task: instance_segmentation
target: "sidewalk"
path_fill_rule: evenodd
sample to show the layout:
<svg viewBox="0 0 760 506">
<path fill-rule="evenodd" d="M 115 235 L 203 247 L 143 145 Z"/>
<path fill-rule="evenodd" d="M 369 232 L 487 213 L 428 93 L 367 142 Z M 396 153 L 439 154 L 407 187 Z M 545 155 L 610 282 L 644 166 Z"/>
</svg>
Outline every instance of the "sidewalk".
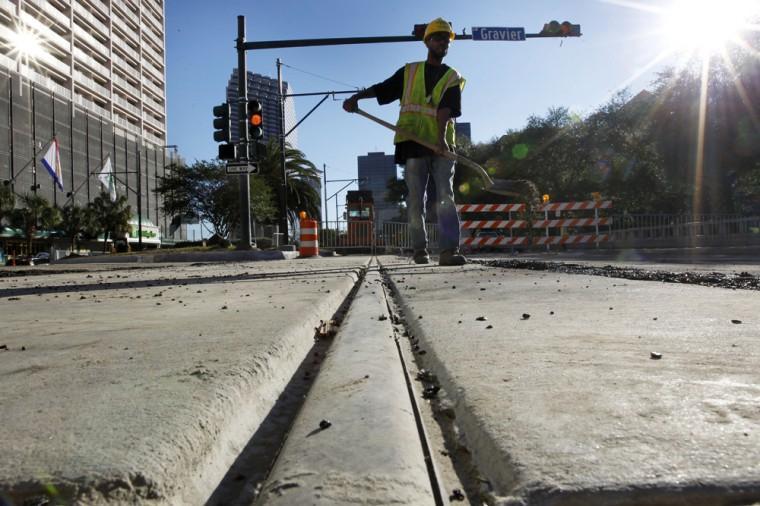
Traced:
<svg viewBox="0 0 760 506">
<path fill-rule="evenodd" d="M 0 354 L 0 455 L 0 490 L 17 504 L 51 490 L 62 500 L 137 502 L 153 501 L 165 504 L 200 504 L 210 494 L 309 351 L 319 320 L 329 320 L 356 282 L 368 257 L 354 257 L 257 263 L 212 264 L 101 270 L 90 274 L 78 273 L 0 279 L 0 319 L 3 323 Z"/>
</svg>

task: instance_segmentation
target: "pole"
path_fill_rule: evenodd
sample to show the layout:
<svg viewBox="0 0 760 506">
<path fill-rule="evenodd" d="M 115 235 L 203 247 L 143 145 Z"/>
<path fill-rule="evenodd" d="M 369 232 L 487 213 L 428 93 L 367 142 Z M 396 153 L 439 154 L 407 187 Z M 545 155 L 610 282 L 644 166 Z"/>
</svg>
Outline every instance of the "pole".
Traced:
<svg viewBox="0 0 760 506">
<path fill-rule="evenodd" d="M 141 172 L 142 170 L 140 156 L 140 145 L 136 142 L 137 157 L 136 155 L 137 163 L 137 191 L 138 223 L 138 248 L 141 252 L 143 250 L 142 229 L 142 176 Z"/>
<path fill-rule="evenodd" d="M 55 100 L 52 90 L 50 96 L 51 101 L 52 119 L 52 136 L 55 141 L 56 138 L 56 131 L 55 127 L 56 123 L 55 114 Z M 57 186 L 54 182 L 53 187 L 53 203 L 55 207 L 57 204 Z M 63 175 L 61 172 L 61 178 Z M 60 182 L 63 183 L 63 181 Z"/>
<path fill-rule="evenodd" d="M 287 245 L 289 241 L 287 211 L 287 184 L 285 144 L 285 120 L 284 116 L 285 110 L 285 100 L 283 91 L 282 70 L 282 62 L 278 57 L 277 62 L 278 90 L 279 90 L 280 130 L 280 141 L 281 175 L 282 180 L 279 190 L 279 202 L 280 206 L 279 215 L 279 223 L 280 231 L 283 232 L 283 244 Z"/>
<path fill-rule="evenodd" d="M 10 130 L 9 134 L 10 138 L 10 171 L 11 191 L 15 193 L 15 187 L 14 183 L 15 177 L 15 156 L 14 127 L 14 118 L 13 111 L 14 107 L 13 92 L 13 83 L 12 85 L 13 77 L 11 73 L 9 92 L 9 122 Z"/>
<path fill-rule="evenodd" d="M 36 141 L 36 123 L 35 90 L 34 82 L 30 80 L 30 96 L 31 106 L 32 142 L 33 154 L 32 161 L 32 168 L 33 182 L 32 191 L 36 196 L 37 190 L 37 173 L 36 166 L 37 162 Z"/>
<path fill-rule="evenodd" d="M 325 224 L 325 228 L 329 228 L 328 210 L 327 187 L 326 164 L 323 163 L 323 177 L 324 181 L 323 185 L 324 195 L 324 202 Z"/>
<path fill-rule="evenodd" d="M 238 22 L 238 37 L 236 43 L 238 58 L 238 122 L 239 142 L 238 147 L 248 160 L 247 109 L 247 73 L 245 51 L 245 32 L 246 28 L 244 16 L 240 15 L 236 18 Z M 243 250 L 252 250 L 251 231 L 250 194 L 249 173 L 239 175 L 240 196 L 241 234 L 237 248 Z"/>
</svg>

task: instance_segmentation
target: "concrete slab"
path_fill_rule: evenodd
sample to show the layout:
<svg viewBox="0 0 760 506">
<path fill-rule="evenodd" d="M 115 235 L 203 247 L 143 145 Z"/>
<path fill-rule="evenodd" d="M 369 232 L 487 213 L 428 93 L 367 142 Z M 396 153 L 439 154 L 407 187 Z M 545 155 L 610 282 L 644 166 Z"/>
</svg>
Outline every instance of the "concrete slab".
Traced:
<svg viewBox="0 0 760 506">
<path fill-rule="evenodd" d="M 422 450 L 383 292 L 377 272 L 370 272 L 358 292 L 322 365 L 322 369 L 291 431 L 257 503 L 272 506 L 302 504 L 321 505 L 390 504 L 435 505 Z M 323 419 L 331 424 L 320 428 Z"/>
<path fill-rule="evenodd" d="M 65 502 L 187 504 L 202 504 L 275 401 L 278 395 L 312 345 L 315 326 L 332 316 L 353 286 L 367 258 L 353 257 L 265 263 L 187 265 L 154 269 L 104 270 L 94 272 L 0 279 L 0 319 L 2 326 L 0 362 L 0 491 L 16 503 L 48 493 Z"/>
<path fill-rule="evenodd" d="M 472 265 L 457 268 L 423 267 L 383 257 L 404 309 L 405 320 L 426 351 L 423 364 L 437 374 L 451 402 L 476 464 L 493 485 L 496 501 L 505 504 L 658 504 L 747 504 L 760 500 L 760 361 L 758 299 L 756 292 L 518 270 L 495 269 Z"/>
</svg>

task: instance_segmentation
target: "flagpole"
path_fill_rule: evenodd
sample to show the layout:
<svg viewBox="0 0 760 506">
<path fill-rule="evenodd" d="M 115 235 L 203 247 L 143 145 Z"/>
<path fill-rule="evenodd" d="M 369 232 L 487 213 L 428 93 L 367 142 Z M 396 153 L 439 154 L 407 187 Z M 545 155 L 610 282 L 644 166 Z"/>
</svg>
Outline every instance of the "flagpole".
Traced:
<svg viewBox="0 0 760 506">
<path fill-rule="evenodd" d="M 11 179 L 7 179 L 3 180 L 4 184 L 11 184 L 15 182 L 15 181 L 21 173 L 29 167 L 33 165 L 37 157 L 34 153 L 30 161 L 25 164 L 20 170 L 12 175 Z M 45 144 L 45 148 L 49 148 L 50 144 L 55 140 L 54 136 L 49 142 Z M 36 184 L 36 177 L 35 178 L 35 186 Z M 36 170 L 34 174 L 36 175 Z"/>
<path fill-rule="evenodd" d="M 30 80 L 30 85 L 31 89 L 30 96 L 32 107 L 32 133 L 33 161 L 36 160 L 37 153 L 36 150 L 36 119 L 35 106 L 36 102 L 35 97 L 35 89 L 34 82 Z M 32 172 L 33 176 L 33 181 L 32 190 L 36 196 L 37 190 L 37 177 L 35 164 L 34 163 Z"/>
</svg>

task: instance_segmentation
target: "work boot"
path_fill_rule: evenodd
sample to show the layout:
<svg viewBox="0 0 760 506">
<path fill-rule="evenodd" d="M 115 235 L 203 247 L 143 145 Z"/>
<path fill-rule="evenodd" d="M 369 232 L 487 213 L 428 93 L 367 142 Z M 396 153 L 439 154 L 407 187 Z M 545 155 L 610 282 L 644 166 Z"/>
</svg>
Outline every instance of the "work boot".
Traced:
<svg viewBox="0 0 760 506">
<path fill-rule="evenodd" d="M 416 264 L 430 264 L 430 258 L 428 253 L 426 249 L 418 250 L 414 251 L 413 259 Z"/>
<path fill-rule="evenodd" d="M 467 262 L 466 258 L 460 254 L 458 249 L 449 249 L 441 252 L 439 258 L 439 266 L 458 266 L 466 264 Z"/>
</svg>

